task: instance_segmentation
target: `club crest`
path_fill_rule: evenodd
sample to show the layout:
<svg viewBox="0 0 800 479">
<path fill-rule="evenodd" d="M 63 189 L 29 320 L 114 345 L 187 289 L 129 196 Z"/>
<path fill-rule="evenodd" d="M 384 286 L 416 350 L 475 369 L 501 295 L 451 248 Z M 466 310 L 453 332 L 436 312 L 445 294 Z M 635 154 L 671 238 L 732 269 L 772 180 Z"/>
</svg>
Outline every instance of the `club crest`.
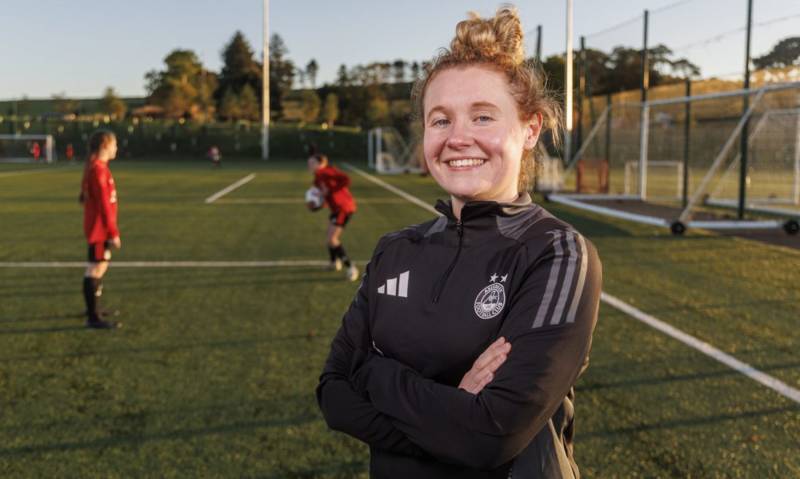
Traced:
<svg viewBox="0 0 800 479">
<path fill-rule="evenodd" d="M 477 316 L 482 319 L 490 319 L 496 317 L 504 309 L 506 298 L 504 286 L 500 283 L 492 282 L 478 293 L 474 303 L 474 310 Z M 496 276 L 492 276 L 494 277 L 496 281 Z"/>
</svg>

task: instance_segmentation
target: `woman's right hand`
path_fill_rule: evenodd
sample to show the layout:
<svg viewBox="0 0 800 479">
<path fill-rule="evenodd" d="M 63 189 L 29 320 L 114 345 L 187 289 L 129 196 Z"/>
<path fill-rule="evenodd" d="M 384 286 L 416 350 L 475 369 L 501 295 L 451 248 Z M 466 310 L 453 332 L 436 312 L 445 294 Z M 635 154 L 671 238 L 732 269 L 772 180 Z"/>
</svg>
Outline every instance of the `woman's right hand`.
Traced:
<svg viewBox="0 0 800 479">
<path fill-rule="evenodd" d="M 506 360 L 507 356 L 511 349 L 511 344 L 502 337 L 494 342 L 477 358 L 472 367 L 463 377 L 458 387 L 473 394 L 478 394 L 487 384 L 493 380 L 494 374 L 497 370 Z"/>
</svg>

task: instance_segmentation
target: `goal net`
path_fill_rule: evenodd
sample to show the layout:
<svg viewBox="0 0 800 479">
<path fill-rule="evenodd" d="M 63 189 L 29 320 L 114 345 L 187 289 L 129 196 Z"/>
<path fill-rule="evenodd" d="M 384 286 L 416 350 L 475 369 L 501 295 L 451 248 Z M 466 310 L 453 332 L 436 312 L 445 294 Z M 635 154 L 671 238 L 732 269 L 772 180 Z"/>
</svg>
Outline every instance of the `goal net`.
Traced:
<svg viewBox="0 0 800 479">
<path fill-rule="evenodd" d="M 30 134 L 24 135 L 0 134 L 0 163 L 53 163 L 55 160 L 53 135 L 40 135 Z"/>
<path fill-rule="evenodd" d="M 379 127 L 369 130 L 368 135 L 368 165 L 377 172 L 383 174 L 393 174 L 417 172 L 424 171 L 424 161 L 421 150 L 422 146 L 419 136 L 412 131 L 410 138 L 404 138 L 398 130 L 392 127 Z"/>
</svg>

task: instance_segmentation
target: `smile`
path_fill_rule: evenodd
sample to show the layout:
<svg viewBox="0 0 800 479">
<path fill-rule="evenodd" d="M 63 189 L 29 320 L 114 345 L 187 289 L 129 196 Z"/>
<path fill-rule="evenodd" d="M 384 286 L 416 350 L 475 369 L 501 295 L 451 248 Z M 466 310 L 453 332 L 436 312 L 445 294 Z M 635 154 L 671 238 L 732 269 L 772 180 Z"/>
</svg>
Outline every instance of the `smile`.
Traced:
<svg viewBox="0 0 800 479">
<path fill-rule="evenodd" d="M 446 160 L 445 163 L 451 168 L 465 168 L 476 167 L 480 166 L 484 164 L 486 160 L 478 158 L 463 158 L 465 159 L 460 159 Z"/>
</svg>

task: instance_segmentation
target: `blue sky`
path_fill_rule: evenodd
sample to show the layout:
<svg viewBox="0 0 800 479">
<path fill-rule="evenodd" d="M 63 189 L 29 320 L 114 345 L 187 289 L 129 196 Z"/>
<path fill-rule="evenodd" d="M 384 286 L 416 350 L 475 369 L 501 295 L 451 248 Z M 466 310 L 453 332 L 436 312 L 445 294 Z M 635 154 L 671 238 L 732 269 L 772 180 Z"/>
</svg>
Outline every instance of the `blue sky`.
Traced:
<svg viewBox="0 0 800 479">
<path fill-rule="evenodd" d="M 75 97 L 98 97 L 106 86 L 112 86 L 119 93 L 130 97 L 144 94 L 144 75 L 148 70 L 161 68 L 163 59 L 173 48 L 193 49 L 208 69 L 220 69 L 220 51 L 236 30 L 241 30 L 261 55 L 262 0 L 134 0 L 3 0 L 3 28 L 0 32 L 0 99 L 23 97 L 45 98 L 60 92 Z M 425 60 L 450 41 L 455 25 L 470 9 L 489 16 L 501 2 L 482 0 L 397 0 L 270 0 L 270 32 L 280 34 L 289 48 L 289 57 L 302 66 L 314 57 L 320 65 L 318 84 L 333 80 L 339 64 L 351 65 L 398 59 Z M 744 32 L 735 30 L 745 25 L 746 0 L 574 0 L 575 43 L 580 35 L 588 35 L 589 46 L 608 48 L 620 43 L 641 47 L 641 14 L 644 9 L 651 9 L 650 43 L 666 43 L 702 67 L 704 74 L 742 75 L 744 59 Z M 800 33 L 800 0 L 754 0 L 753 55 L 763 54 L 780 39 Z M 530 53 L 534 51 L 536 24 L 543 24 L 543 55 L 565 51 L 565 0 L 528 0 L 515 3 L 520 11 Z M 591 35 L 621 24 L 610 32 Z"/>
</svg>

